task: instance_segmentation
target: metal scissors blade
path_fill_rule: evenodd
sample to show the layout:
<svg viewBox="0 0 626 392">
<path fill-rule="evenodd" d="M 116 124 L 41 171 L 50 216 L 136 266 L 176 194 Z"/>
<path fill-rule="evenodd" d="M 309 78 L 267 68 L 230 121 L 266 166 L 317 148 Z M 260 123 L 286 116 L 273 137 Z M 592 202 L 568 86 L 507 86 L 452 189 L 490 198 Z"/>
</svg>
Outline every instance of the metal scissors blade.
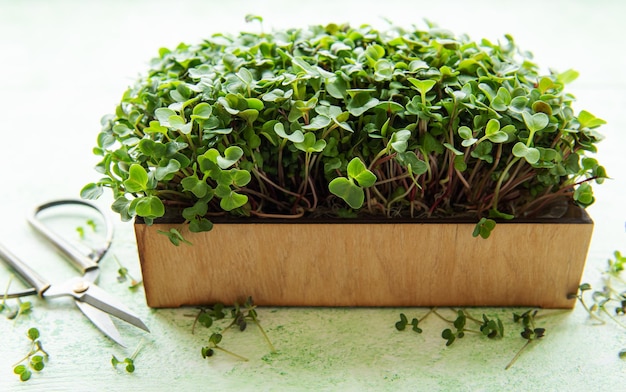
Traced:
<svg viewBox="0 0 626 392">
<path fill-rule="evenodd" d="M 117 328 L 116 328 L 111 319 L 107 314 L 87 303 L 79 301 L 75 301 L 76 305 L 87 318 L 104 334 L 116 343 L 124 347 L 126 347 Z"/>
<path fill-rule="evenodd" d="M 119 301 L 93 283 L 79 277 L 68 280 L 62 284 L 51 286 L 43 293 L 43 297 L 71 296 L 77 300 L 88 304 L 102 311 L 118 318 L 148 332 L 150 331 L 145 324 L 131 311 L 127 308 Z"/>
</svg>

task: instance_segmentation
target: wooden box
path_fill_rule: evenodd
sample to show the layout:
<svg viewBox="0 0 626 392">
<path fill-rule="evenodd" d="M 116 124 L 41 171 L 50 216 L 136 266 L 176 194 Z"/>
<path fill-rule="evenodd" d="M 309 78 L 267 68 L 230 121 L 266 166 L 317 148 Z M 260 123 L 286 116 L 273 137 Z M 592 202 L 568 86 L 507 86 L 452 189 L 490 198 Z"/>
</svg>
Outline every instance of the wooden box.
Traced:
<svg viewBox="0 0 626 392">
<path fill-rule="evenodd" d="M 593 228 L 593 221 L 581 209 L 579 216 L 550 221 L 515 223 L 499 223 L 488 240 L 472 237 L 474 223 L 281 223 L 216 223 L 212 231 L 203 233 L 188 233 L 182 224 L 135 224 L 135 228 L 147 302 L 150 307 L 177 307 L 185 305 L 231 304 L 251 296 L 257 305 L 290 306 L 532 306 L 547 308 L 572 308 L 576 302 L 566 296 L 576 292 L 582 275 Z M 177 228 L 193 245 L 174 246 L 159 230 L 167 231 L 172 227 Z"/>
</svg>

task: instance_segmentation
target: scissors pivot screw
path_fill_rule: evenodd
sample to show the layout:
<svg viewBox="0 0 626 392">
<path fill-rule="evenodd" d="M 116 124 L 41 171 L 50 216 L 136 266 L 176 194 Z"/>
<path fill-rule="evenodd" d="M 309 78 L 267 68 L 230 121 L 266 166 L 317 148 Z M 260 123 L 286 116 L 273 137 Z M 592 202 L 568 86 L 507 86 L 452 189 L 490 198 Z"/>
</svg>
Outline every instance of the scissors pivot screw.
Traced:
<svg viewBox="0 0 626 392">
<path fill-rule="evenodd" d="M 74 286 L 73 291 L 78 294 L 85 292 L 89 287 L 89 283 L 85 281 L 81 281 Z"/>
</svg>

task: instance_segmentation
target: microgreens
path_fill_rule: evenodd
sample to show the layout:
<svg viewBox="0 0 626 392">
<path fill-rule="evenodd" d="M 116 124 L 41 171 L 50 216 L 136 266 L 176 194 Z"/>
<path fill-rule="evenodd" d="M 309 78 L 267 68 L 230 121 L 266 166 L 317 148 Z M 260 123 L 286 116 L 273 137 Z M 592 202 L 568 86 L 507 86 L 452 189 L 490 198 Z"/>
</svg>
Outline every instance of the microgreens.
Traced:
<svg viewBox="0 0 626 392">
<path fill-rule="evenodd" d="M 217 304 L 212 307 L 206 309 L 202 308 L 196 316 L 192 328 L 192 333 L 194 333 L 196 324 L 199 323 L 207 328 L 213 327 L 215 320 L 222 320 L 226 318 L 227 312 L 231 317 L 230 323 L 224 327 L 221 333 L 212 333 L 209 339 L 207 346 L 202 347 L 201 352 L 203 358 L 212 357 L 215 349 L 222 351 L 247 362 L 248 359 L 225 349 L 218 344 L 222 341 L 224 333 L 228 330 L 235 327 L 240 331 L 246 331 L 249 322 L 255 323 L 264 338 L 270 349 L 271 353 L 275 353 L 276 349 L 261 325 L 258 316 L 255 306 L 251 297 L 248 297 L 242 305 L 235 303 L 229 312 L 225 308 L 223 304 Z"/>
<path fill-rule="evenodd" d="M 218 350 L 228 354 L 234 357 L 243 361 L 248 361 L 248 358 L 242 356 L 226 349 L 218 345 L 222 340 L 222 335 L 218 333 L 213 333 L 209 338 L 207 346 L 202 347 L 201 352 L 202 357 L 205 358 L 212 357 L 216 351 L 213 350 Z"/>
<path fill-rule="evenodd" d="M 139 352 L 142 345 L 143 339 L 137 347 L 130 357 L 127 357 L 120 361 L 115 355 L 112 355 L 111 362 L 112 366 L 116 369 L 119 365 L 123 365 L 126 372 L 131 373 L 135 372 L 135 360 Z"/>
<path fill-rule="evenodd" d="M 80 226 L 79 226 L 75 229 L 78 234 L 81 240 L 85 238 L 85 232 L 84 227 Z"/>
<path fill-rule="evenodd" d="M 103 178 L 82 188 L 83 198 L 98 198 L 106 187 L 113 191 L 113 208 L 125 221 L 137 216 L 149 224 L 167 213 L 188 224 L 191 232 L 211 231 L 213 218 L 226 215 L 268 217 L 336 216 L 373 215 L 416 218 L 468 216 L 479 222 L 473 235 L 488 238 L 497 220 L 537 215 L 556 203 L 588 206 L 594 202 L 591 184 L 607 177 L 604 167 L 586 154 L 594 153 L 601 136 L 596 129 L 606 122 L 584 110 L 574 114 L 573 97 L 564 87 L 579 75 L 573 70 L 542 75 L 528 53 L 519 49 L 510 35 L 497 44 L 485 39 L 477 42 L 432 26 L 425 30 L 393 27 L 381 32 L 371 26 L 329 25 L 262 33 L 216 34 L 195 45 L 182 44 L 172 49 L 161 48 L 147 73 L 125 92 L 114 114 L 104 116 L 94 153 L 102 158 L 97 167 Z M 173 244 L 188 243 L 177 230 L 163 232 Z M 263 22 L 261 17 L 248 15 L 246 21 Z"/>
<path fill-rule="evenodd" d="M 451 324 L 454 328 L 454 330 L 448 328 L 443 330 L 441 335 L 444 340 L 446 340 L 446 346 L 452 345 L 456 339 L 460 339 L 464 337 L 466 333 L 471 333 L 485 336 L 491 339 L 503 336 L 504 330 L 503 324 L 499 318 L 493 319 L 488 318 L 484 313 L 482 316 L 482 321 L 474 318 L 465 310 L 456 310 L 456 317 L 454 320 L 450 320 L 440 315 L 441 314 L 434 309 L 433 313 L 443 320 Z M 476 324 L 480 329 L 478 330 L 466 328 L 467 322 L 469 320 Z"/>
<path fill-rule="evenodd" d="M 539 311 L 535 310 L 530 310 L 525 312 L 521 315 L 514 314 L 514 321 L 522 323 L 524 328 L 521 334 L 522 338 L 526 339 L 526 342 L 507 365 L 504 370 L 507 370 L 515 363 L 523 352 L 531 343 L 536 341 L 541 338 L 545 336 L 545 328 L 539 328 L 535 326 L 535 317 Z"/>
<path fill-rule="evenodd" d="M 192 245 L 192 243 L 184 238 L 180 232 L 180 231 L 174 228 L 171 228 L 170 230 L 166 232 L 158 229 L 157 233 L 164 235 L 169 239 L 171 243 L 177 246 L 181 244 L 179 243 L 184 243 L 188 245 Z"/>
<path fill-rule="evenodd" d="M 32 302 L 28 301 L 23 301 L 18 297 L 14 298 L 17 303 L 17 307 L 14 309 L 7 303 L 8 295 L 11 283 L 13 279 L 13 275 L 11 275 L 8 282 L 2 299 L 2 303 L 0 303 L 0 313 L 7 309 L 7 319 L 14 320 L 19 316 L 29 314 L 33 309 Z"/>
<path fill-rule="evenodd" d="M 569 298 L 576 298 L 588 314 L 590 319 L 597 324 L 605 324 L 607 318 L 616 325 L 626 329 L 626 323 L 621 320 L 626 314 L 626 281 L 621 275 L 626 265 L 626 256 L 622 255 L 620 251 L 614 251 L 613 258 L 609 258 L 605 269 L 602 275 L 602 281 L 603 285 L 601 290 L 593 290 L 591 284 L 587 283 L 582 283 L 578 288 L 578 292 L 569 295 Z M 626 358 L 626 350 L 622 350 L 619 354 L 619 358 Z M 591 296 L 591 304 L 590 306 L 585 297 L 588 292 Z"/>
<path fill-rule="evenodd" d="M 48 359 L 49 355 L 43 348 L 41 341 L 39 340 L 40 334 L 38 328 L 30 328 L 27 332 L 28 337 L 31 342 L 31 346 L 28 354 L 13 365 L 15 374 L 19 375 L 21 381 L 28 381 L 32 375 L 32 370 L 39 372 L 44 369 L 46 360 Z"/>
<path fill-rule="evenodd" d="M 414 332 L 418 333 L 422 333 L 424 331 L 419 327 L 419 323 L 422 321 L 432 313 L 433 309 L 432 309 L 428 313 L 421 318 L 413 318 L 410 323 Z M 404 313 L 400 313 L 400 321 L 396 322 L 395 326 L 398 331 L 402 331 L 405 330 L 407 325 L 409 324 L 408 319 Z"/>
<path fill-rule="evenodd" d="M 504 338 L 504 324 L 499 317 L 493 318 L 483 314 L 481 319 L 474 318 L 467 310 L 461 309 L 451 309 L 454 313 L 456 317 L 452 319 L 445 317 L 435 308 L 431 308 L 422 318 L 413 318 L 409 324 L 407 316 L 403 313 L 400 313 L 400 320 L 396 322 L 395 327 L 398 331 L 404 331 L 408 325 L 412 325 L 412 330 L 417 333 L 421 333 L 424 331 L 419 326 L 422 321 L 432 313 L 442 320 L 450 325 L 453 328 L 446 328 L 441 332 L 441 336 L 446 342 L 445 346 L 450 346 L 456 341 L 465 337 L 467 333 L 485 337 L 489 339 Z M 535 320 L 540 316 L 537 316 L 538 311 L 531 309 L 519 315 L 514 313 L 512 318 L 513 322 L 523 324 L 523 329 L 520 335 L 526 342 L 504 369 L 509 369 L 517 360 L 525 349 L 533 342 L 538 340 L 545 335 L 545 328 L 535 327 Z M 479 328 L 477 330 L 467 326 L 471 323 Z"/>
<path fill-rule="evenodd" d="M 90 219 L 86 220 L 86 225 L 90 227 L 93 232 L 96 232 L 97 228 L 97 225 L 94 220 Z M 83 226 L 77 226 L 75 229 L 81 239 L 84 239 L 86 234 L 85 230 Z"/>
<path fill-rule="evenodd" d="M 129 289 L 134 291 L 142 284 L 142 280 L 138 280 L 132 277 L 128 271 L 127 267 L 124 267 L 116 256 L 113 256 L 115 260 L 118 265 L 118 275 L 117 279 L 119 283 L 126 282 L 130 278 L 130 284 Z"/>
</svg>

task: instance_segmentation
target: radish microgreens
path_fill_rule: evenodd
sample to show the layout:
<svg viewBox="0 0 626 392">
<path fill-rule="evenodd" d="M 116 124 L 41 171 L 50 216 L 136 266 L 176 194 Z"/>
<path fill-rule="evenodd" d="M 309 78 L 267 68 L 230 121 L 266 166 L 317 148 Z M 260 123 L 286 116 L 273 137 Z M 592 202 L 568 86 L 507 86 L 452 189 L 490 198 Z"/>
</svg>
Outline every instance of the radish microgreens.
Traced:
<svg viewBox="0 0 626 392">
<path fill-rule="evenodd" d="M 473 41 L 430 25 L 425 29 L 393 27 L 382 32 L 370 26 L 328 25 L 263 33 L 217 34 L 196 45 L 181 44 L 173 49 L 162 48 L 145 75 L 126 91 L 114 114 L 104 116 L 94 153 L 102 158 L 96 168 L 104 177 L 82 188 L 81 197 L 95 199 L 110 187 L 115 198 L 112 207 L 125 221 L 137 216 L 149 224 L 167 214 L 188 225 L 190 232 L 211 231 L 215 217 L 228 216 L 291 218 L 326 216 L 343 218 L 362 215 L 405 218 L 470 217 L 478 222 L 473 236 L 488 238 L 497 221 L 543 214 L 557 206 L 573 204 L 585 207 L 595 202 L 591 182 L 601 183 L 608 175 L 596 159 L 589 157 L 602 137 L 596 129 L 606 122 L 584 110 L 574 113 L 573 97 L 564 87 L 579 76 L 575 70 L 542 74 L 527 52 L 520 50 L 509 34 L 503 42 Z M 176 230 L 163 233 L 175 244 L 190 243 Z M 248 16 L 249 21 L 262 22 L 260 17 Z"/>
<path fill-rule="evenodd" d="M 224 352 L 241 360 L 247 361 L 247 358 L 226 349 L 219 345 L 222 341 L 224 333 L 229 330 L 234 328 L 242 332 L 246 330 L 250 322 L 256 325 L 267 344 L 271 353 L 275 353 L 276 349 L 270 339 L 263 327 L 261 326 L 256 308 L 251 297 L 248 297 L 241 306 L 236 302 L 229 312 L 223 304 L 217 304 L 209 308 L 201 308 L 195 318 L 192 328 L 192 333 L 194 333 L 197 322 L 207 328 L 213 327 L 215 321 L 226 319 L 228 313 L 230 316 L 230 322 L 219 332 L 213 332 L 208 340 L 208 345 L 201 347 L 201 354 L 203 358 L 212 357 L 215 353 L 215 349 Z"/>
<path fill-rule="evenodd" d="M 141 286 L 143 282 L 134 278 L 128 271 L 126 267 L 122 265 L 118 258 L 114 255 L 113 257 L 118 265 L 118 276 L 117 278 L 118 282 L 122 283 L 130 280 L 130 284 L 128 288 L 133 291 L 137 290 L 137 288 Z"/>
<path fill-rule="evenodd" d="M 19 375 L 21 381 L 28 381 L 32 375 L 32 371 L 39 372 L 44 369 L 46 360 L 48 359 L 49 355 L 43 348 L 41 341 L 39 340 L 40 336 L 39 330 L 36 328 L 30 328 L 27 332 L 27 336 L 31 342 L 31 346 L 27 355 L 13 365 L 14 369 L 13 370 L 15 374 Z"/>
<path fill-rule="evenodd" d="M 18 316 L 23 315 L 29 314 L 32 310 L 33 306 L 31 301 L 21 301 L 20 297 L 16 297 L 15 300 L 17 304 L 16 308 L 11 307 L 8 303 L 8 295 L 11 283 L 13 279 L 13 275 L 11 275 L 8 282 L 0 304 L 0 313 L 7 311 L 6 317 L 11 320 L 15 320 Z"/>
<path fill-rule="evenodd" d="M 464 338 L 468 333 L 473 335 L 485 337 L 489 339 L 502 339 L 505 335 L 504 324 L 499 317 L 492 318 L 483 313 L 481 319 L 475 318 L 465 309 L 450 309 L 457 316 L 453 319 L 450 319 L 441 314 L 437 308 L 431 308 L 425 315 L 420 318 L 412 318 L 410 324 L 407 317 L 404 313 L 400 313 L 400 320 L 396 322 L 395 327 L 398 331 L 404 331 L 408 325 L 412 325 L 412 331 L 422 334 L 423 330 L 419 325 L 432 313 L 451 327 L 442 330 L 441 337 L 446 341 L 445 345 L 450 346 L 457 341 Z M 545 333 L 545 328 L 540 328 L 535 326 L 535 321 L 538 311 L 531 309 L 519 315 L 514 313 L 512 319 L 515 323 L 522 323 L 523 329 L 520 335 L 526 342 L 504 369 L 509 369 L 517 360 L 529 344 L 543 337 Z M 476 328 L 471 328 L 472 324 Z"/>
<path fill-rule="evenodd" d="M 142 342 L 140 342 L 135 350 L 130 357 L 127 357 L 122 360 L 118 359 L 115 355 L 112 355 L 111 361 L 112 367 L 116 368 L 120 365 L 124 366 L 125 371 L 128 373 L 133 373 L 135 370 L 135 360 L 141 348 Z"/>
<path fill-rule="evenodd" d="M 626 329 L 626 322 L 622 320 L 626 314 L 626 280 L 623 278 L 622 273 L 626 266 L 626 256 L 622 255 L 620 251 L 614 251 L 613 258 L 609 258 L 605 269 L 602 275 L 602 289 L 598 290 L 593 290 L 592 285 L 588 283 L 581 283 L 577 293 L 570 294 L 569 298 L 576 299 L 587 312 L 591 321 L 595 324 L 606 324 L 607 320 L 620 327 Z M 619 351 L 619 357 L 626 360 L 626 349 Z M 590 295 L 592 301 L 588 302 Z"/>
</svg>

